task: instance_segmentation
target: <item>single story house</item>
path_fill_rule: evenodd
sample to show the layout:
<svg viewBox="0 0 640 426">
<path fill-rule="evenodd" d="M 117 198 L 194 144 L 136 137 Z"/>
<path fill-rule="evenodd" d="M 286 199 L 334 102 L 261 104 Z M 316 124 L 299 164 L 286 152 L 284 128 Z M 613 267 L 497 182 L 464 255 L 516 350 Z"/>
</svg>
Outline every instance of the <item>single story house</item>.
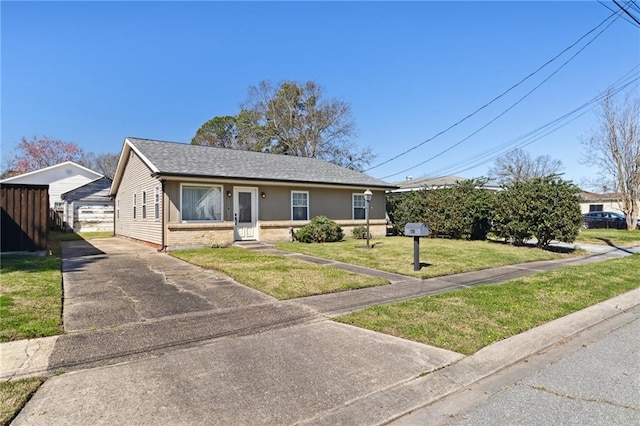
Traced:
<svg viewBox="0 0 640 426">
<path fill-rule="evenodd" d="M 66 192 L 61 195 L 64 205 L 64 221 L 68 230 L 76 232 L 90 232 L 109 231 L 113 232 L 114 226 L 114 204 L 112 199 L 109 195 L 112 180 L 104 176 L 84 185 Z"/>
<path fill-rule="evenodd" d="M 623 214 L 622 208 L 623 202 L 621 193 L 596 193 L 583 191 L 580 195 L 581 200 L 580 205 L 582 214 L 597 211 L 602 211 L 617 212 Z"/>
<path fill-rule="evenodd" d="M 271 241 L 286 241 L 291 238 L 292 232 L 306 224 L 315 216 L 323 215 L 337 222 L 348 236 L 353 227 L 365 224 L 365 200 L 363 194 L 368 188 L 373 194 L 370 204 L 370 228 L 373 235 L 386 235 L 385 204 L 385 192 L 395 186 L 356 171 L 317 159 L 220 148 L 126 137 L 109 194 L 115 201 L 115 234 L 144 242 L 163 250 L 188 247 L 223 246 L 242 240 Z"/>
<path fill-rule="evenodd" d="M 49 185 L 49 207 L 61 212 L 63 211 L 64 203 L 61 198 L 61 194 L 91 182 L 103 176 L 99 173 L 71 161 L 67 161 L 55 165 L 4 179 L 0 183 L 40 185 Z"/>
<path fill-rule="evenodd" d="M 448 188 L 453 186 L 460 182 L 463 182 L 469 179 L 452 175 L 446 175 L 448 176 L 426 177 L 414 179 L 412 176 L 407 176 L 404 181 L 394 182 L 393 185 L 397 187 L 387 192 L 391 194 L 400 194 L 406 192 L 415 191 L 423 189 L 439 189 Z M 495 191 L 499 191 L 503 189 L 494 181 L 489 181 L 480 188 Z"/>
</svg>

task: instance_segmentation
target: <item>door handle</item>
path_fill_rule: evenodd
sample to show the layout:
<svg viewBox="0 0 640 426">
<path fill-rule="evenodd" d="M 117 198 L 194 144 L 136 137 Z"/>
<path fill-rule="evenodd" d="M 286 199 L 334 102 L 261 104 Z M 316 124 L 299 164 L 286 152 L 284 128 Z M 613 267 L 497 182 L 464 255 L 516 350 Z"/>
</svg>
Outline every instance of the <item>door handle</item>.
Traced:
<svg viewBox="0 0 640 426">
<path fill-rule="evenodd" d="M 237 213 L 234 213 L 234 222 L 237 226 Z"/>
</svg>

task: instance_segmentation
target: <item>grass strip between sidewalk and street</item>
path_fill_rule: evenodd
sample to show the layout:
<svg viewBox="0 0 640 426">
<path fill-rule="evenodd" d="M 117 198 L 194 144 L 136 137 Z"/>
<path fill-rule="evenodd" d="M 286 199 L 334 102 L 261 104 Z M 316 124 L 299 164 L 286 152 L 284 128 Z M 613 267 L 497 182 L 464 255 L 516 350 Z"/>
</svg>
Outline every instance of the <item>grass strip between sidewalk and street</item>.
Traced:
<svg viewBox="0 0 640 426">
<path fill-rule="evenodd" d="M 228 275 L 238 282 L 281 300 L 367 287 L 389 284 L 387 280 L 348 272 L 328 266 L 320 266 L 301 260 L 233 247 L 219 248 L 196 249 L 173 251 L 170 255 L 201 267 L 218 270 Z"/>
<path fill-rule="evenodd" d="M 469 355 L 495 342 L 518 334 L 542 324 L 601 302 L 639 287 L 640 255 L 636 254 L 622 258 L 585 265 L 569 267 L 549 272 L 545 272 L 512 280 L 501 284 L 491 284 L 384 305 L 376 306 L 335 318 L 336 321 Z"/>
<path fill-rule="evenodd" d="M 10 423 L 24 406 L 45 380 L 44 378 L 37 377 L 22 379 L 10 382 L 0 382 L 0 426 L 10 425 Z"/>
<path fill-rule="evenodd" d="M 636 245 L 640 245 L 640 230 L 612 229 L 582 229 L 576 239 L 576 243 L 585 243 L 592 244 L 609 245 L 619 247 L 626 247 Z"/>
<path fill-rule="evenodd" d="M 557 259 L 570 255 L 552 252 L 532 247 L 517 247 L 499 242 L 485 241 L 466 241 L 435 238 L 421 238 L 419 243 L 420 247 L 420 261 L 423 265 L 420 271 L 413 271 L 413 237 L 384 237 L 371 240 L 372 248 L 367 250 L 364 240 L 349 239 L 339 242 L 312 244 L 298 243 L 276 243 L 278 249 L 301 253 L 358 265 L 403 275 L 417 277 L 423 279 L 521 263 Z"/>
</svg>

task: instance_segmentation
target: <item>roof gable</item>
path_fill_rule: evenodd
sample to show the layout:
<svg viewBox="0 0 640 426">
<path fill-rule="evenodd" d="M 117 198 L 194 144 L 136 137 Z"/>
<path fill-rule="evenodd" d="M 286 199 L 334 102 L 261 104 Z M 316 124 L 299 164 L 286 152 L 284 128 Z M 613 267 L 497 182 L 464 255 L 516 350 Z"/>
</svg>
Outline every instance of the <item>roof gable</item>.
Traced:
<svg viewBox="0 0 640 426">
<path fill-rule="evenodd" d="M 102 177 L 103 175 L 71 161 L 67 161 L 58 164 L 22 174 L 7 178 L 1 181 L 3 183 L 24 183 L 49 184 L 74 175 L 80 175 L 88 178 L 95 179 Z"/>
<path fill-rule="evenodd" d="M 214 178 L 225 178 L 249 180 L 359 186 L 375 188 L 395 188 L 391 184 L 368 176 L 363 173 L 345 168 L 319 159 L 245 151 L 135 138 L 127 137 L 125 142 L 111 192 L 113 194 L 119 184 L 126 161 L 126 156 L 129 151 L 134 151 L 154 174 L 161 176 L 176 176 Z"/>
</svg>

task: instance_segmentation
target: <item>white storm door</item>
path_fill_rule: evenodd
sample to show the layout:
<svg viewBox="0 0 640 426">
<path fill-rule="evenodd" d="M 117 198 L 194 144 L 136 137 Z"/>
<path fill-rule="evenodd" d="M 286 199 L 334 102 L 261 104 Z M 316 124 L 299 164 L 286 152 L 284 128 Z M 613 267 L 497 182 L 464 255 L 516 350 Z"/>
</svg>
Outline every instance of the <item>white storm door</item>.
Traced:
<svg viewBox="0 0 640 426">
<path fill-rule="evenodd" d="M 257 224 L 258 210 L 257 199 L 258 189 L 247 187 L 234 187 L 234 204 L 235 240 L 257 240 Z"/>
</svg>

